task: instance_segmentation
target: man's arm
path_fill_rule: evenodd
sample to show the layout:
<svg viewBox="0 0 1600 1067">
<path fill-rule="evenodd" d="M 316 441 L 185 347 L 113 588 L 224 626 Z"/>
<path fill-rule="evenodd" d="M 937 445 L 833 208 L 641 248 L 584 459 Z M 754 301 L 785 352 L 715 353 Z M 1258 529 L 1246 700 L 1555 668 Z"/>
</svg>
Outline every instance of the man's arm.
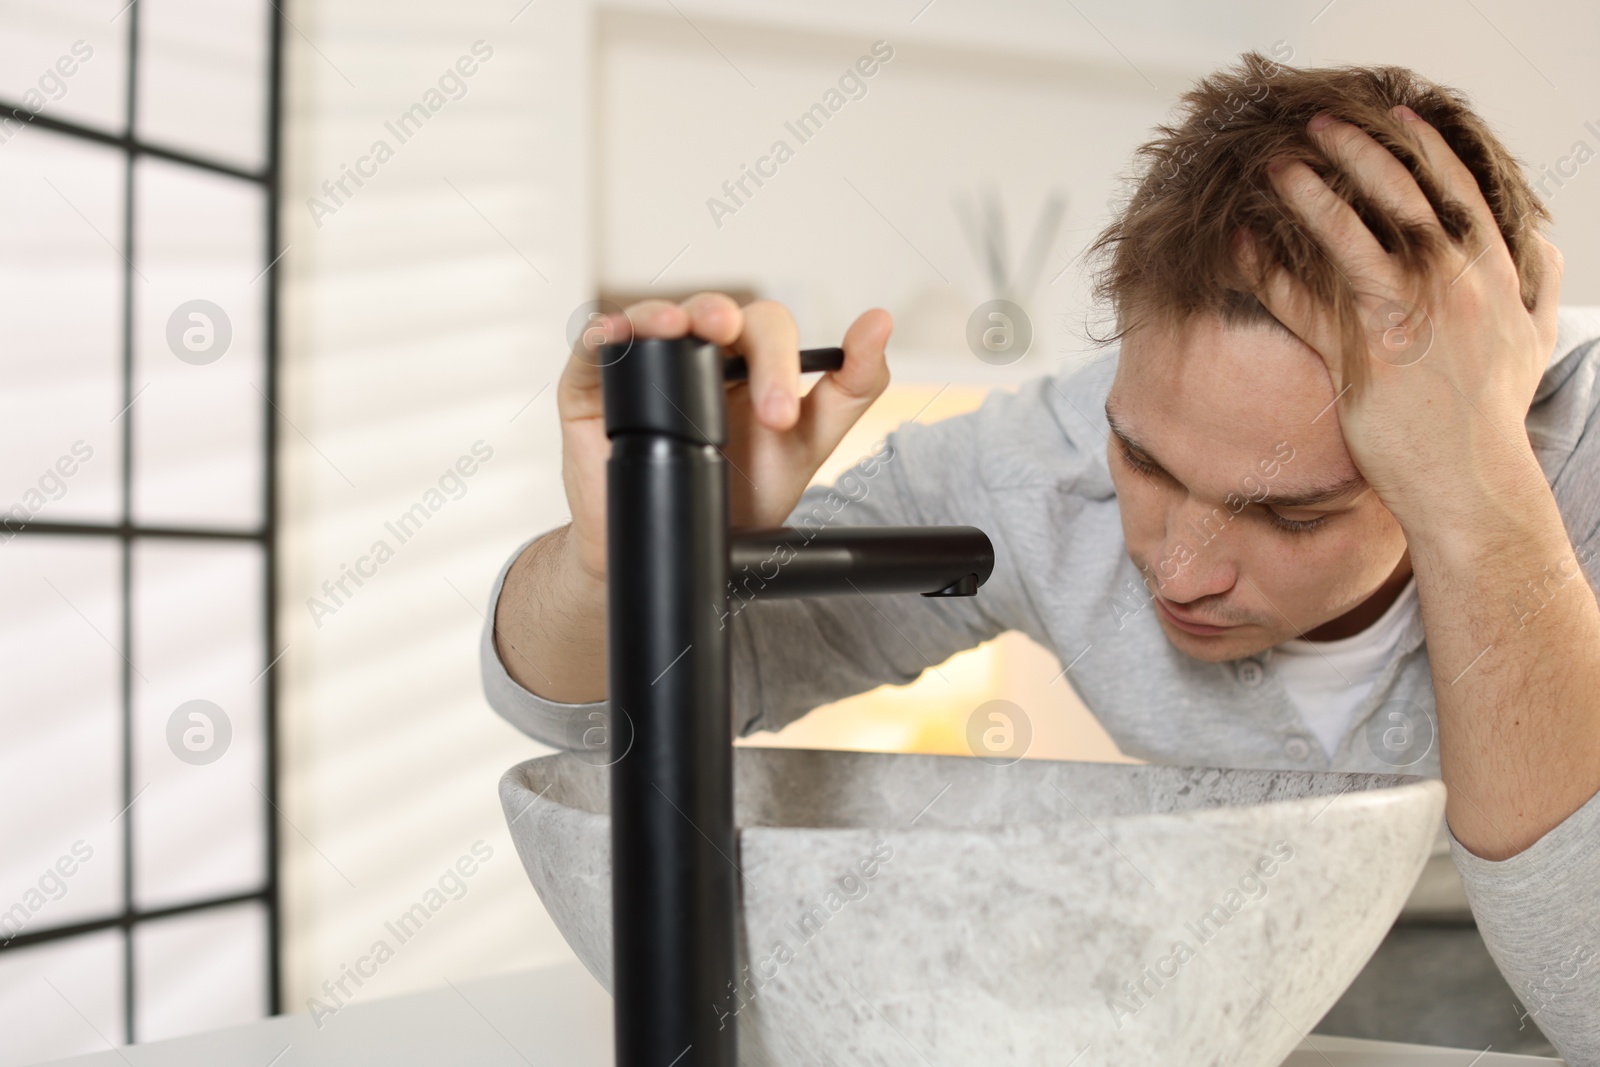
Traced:
<svg viewBox="0 0 1600 1067">
<path fill-rule="evenodd" d="M 734 574 L 725 618 L 730 634 L 733 726 L 737 734 L 780 729 L 812 708 L 884 684 L 905 684 L 956 652 L 973 647 L 1003 631 L 1027 600 L 999 540 L 995 572 L 976 598 L 853 595 L 779 600 L 763 596 L 763 567 Z M 563 527 L 523 547 L 507 563 L 490 599 L 496 628 L 486 627 L 480 647 L 485 690 L 492 707 L 523 731 L 553 747 L 578 748 L 601 736 L 606 722 L 603 589 L 577 592 L 566 586 L 560 556 Z M 968 524 L 992 531 L 997 527 L 977 469 L 976 423 L 991 416 L 1015 427 L 1017 415 L 992 411 L 1018 403 L 1009 393 L 995 394 L 987 412 L 973 412 L 930 426 L 904 425 L 832 484 L 809 488 L 786 521 L 802 532 L 837 526 Z M 582 621 L 573 620 L 573 605 L 594 608 Z"/>
<path fill-rule="evenodd" d="M 1239 242 L 1263 303 L 1323 358 L 1331 377 L 1344 441 L 1353 461 L 1405 532 L 1417 581 L 1437 705 L 1441 763 L 1454 856 L 1486 943 L 1501 969 L 1568 1063 L 1600 1063 L 1600 911 L 1594 892 L 1600 865 L 1600 611 L 1527 435 L 1526 418 L 1556 342 L 1561 256 L 1534 228 L 1521 229 L 1522 239 L 1540 242 L 1543 255 L 1527 264 L 1537 276 L 1524 279 L 1475 180 L 1436 130 L 1405 108 L 1395 108 L 1410 144 L 1446 197 L 1471 219 L 1461 239 L 1446 233 L 1408 168 L 1363 130 L 1321 115 L 1308 124 L 1312 138 L 1367 196 L 1429 231 L 1424 277 L 1380 245 L 1351 206 L 1306 165 L 1292 161 L 1268 169 L 1268 178 L 1347 281 L 1359 315 L 1388 324 L 1394 308 L 1403 308 L 1403 344 L 1416 332 L 1428 345 L 1396 352 L 1388 330 L 1368 330 L 1365 350 L 1346 351 L 1347 323 L 1277 264 L 1256 263 L 1248 233 Z M 1522 297 L 1525 280 L 1533 291 L 1531 310 Z"/>
<path fill-rule="evenodd" d="M 1405 107 L 1396 107 L 1411 145 L 1448 196 L 1470 217 L 1470 230 L 1461 241 L 1448 235 L 1407 167 L 1359 127 L 1321 114 L 1311 120 L 1309 135 L 1367 196 L 1430 233 L 1431 258 L 1421 278 L 1378 243 L 1352 207 L 1302 162 L 1267 167 L 1267 177 L 1347 279 L 1360 311 L 1387 325 L 1405 308 L 1402 326 L 1364 333 L 1362 350 L 1346 350 L 1347 323 L 1277 264 L 1260 264 L 1258 297 L 1326 362 L 1339 405 L 1339 427 L 1350 456 L 1407 536 L 1434 678 L 1442 775 L 1451 792 L 1445 812 L 1456 840 L 1478 856 L 1504 860 L 1531 845 L 1600 791 L 1600 611 L 1587 581 L 1568 581 L 1560 594 L 1531 614 L 1524 603 L 1551 573 L 1583 577 L 1554 499 L 1526 433 L 1525 419 L 1555 344 L 1562 257 L 1535 229 L 1524 236 L 1543 246 L 1532 311 L 1523 305 L 1523 284 L 1482 189 L 1439 133 Z M 1239 248 L 1254 268 L 1253 246 L 1246 233 Z M 1399 329 L 1412 347 L 1396 350 L 1391 337 Z"/>
<path fill-rule="evenodd" d="M 1437 706 L 1442 775 L 1448 787 L 1448 819 L 1454 858 L 1480 932 L 1521 1006 L 1571 1064 L 1600 1063 L 1600 896 L 1600 715 L 1600 608 L 1581 565 L 1592 553 L 1573 551 L 1549 487 L 1520 468 L 1481 514 L 1453 531 L 1437 528 L 1410 534 Z"/>
<path fill-rule="evenodd" d="M 1600 609 L 1574 555 L 1559 509 L 1527 437 L 1525 419 L 1556 341 L 1561 254 L 1534 229 L 1523 236 L 1542 243 L 1532 312 L 1523 304 L 1523 280 L 1477 182 L 1437 131 L 1406 108 L 1395 108 L 1413 149 L 1472 223 L 1461 241 L 1447 234 L 1408 168 L 1361 128 L 1320 114 L 1308 125 L 1312 137 L 1370 198 L 1431 232 L 1435 258 L 1420 278 L 1380 244 L 1349 204 L 1302 162 L 1268 167 L 1268 177 L 1348 280 L 1359 309 L 1370 316 L 1363 350 L 1347 351 L 1345 322 L 1282 269 L 1268 263 L 1259 294 L 1269 308 L 1324 359 L 1334 386 L 1343 438 L 1354 463 L 1405 532 L 1417 583 L 1437 702 L 1442 775 L 1450 791 L 1446 817 L 1458 841 L 1477 855 L 1496 860 L 1523 851 L 1600 791 Z M 1518 607 L 1554 572 L 1569 578 L 1559 595 L 1532 614 Z M 1370 321 L 1392 322 L 1394 308 L 1405 308 L 1402 340 L 1416 336 L 1416 347 L 1398 351 L 1391 343 L 1392 329 L 1373 331 Z"/>
<path fill-rule="evenodd" d="M 606 689 L 605 638 L 605 586 L 573 563 L 568 550 L 570 526 L 562 526 L 529 544 L 510 567 L 493 610 L 493 648 L 511 678 L 523 688 L 550 701 L 575 704 L 602 700 Z"/>
<path fill-rule="evenodd" d="M 1600 792 L 1600 608 L 1567 534 L 1553 495 L 1525 438 L 1520 460 L 1484 473 L 1486 492 L 1471 509 L 1407 528 L 1430 660 L 1439 722 L 1441 773 L 1449 789 L 1448 820 L 1454 837 L 1475 855 L 1496 861 L 1521 853 Z"/>
</svg>

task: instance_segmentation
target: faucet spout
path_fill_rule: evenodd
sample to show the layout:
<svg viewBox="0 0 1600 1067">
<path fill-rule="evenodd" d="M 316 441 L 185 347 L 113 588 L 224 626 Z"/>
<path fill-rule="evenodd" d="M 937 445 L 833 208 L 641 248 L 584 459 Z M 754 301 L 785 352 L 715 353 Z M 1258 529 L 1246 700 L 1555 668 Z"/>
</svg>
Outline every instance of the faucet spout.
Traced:
<svg viewBox="0 0 1600 1067">
<path fill-rule="evenodd" d="M 730 539 L 729 583 L 731 596 L 806 597 L 860 593 L 918 593 L 928 597 L 973 596 L 992 574 L 995 556 L 989 537 L 975 527 L 862 526 L 807 529 L 789 527 L 735 531 Z"/>
</svg>

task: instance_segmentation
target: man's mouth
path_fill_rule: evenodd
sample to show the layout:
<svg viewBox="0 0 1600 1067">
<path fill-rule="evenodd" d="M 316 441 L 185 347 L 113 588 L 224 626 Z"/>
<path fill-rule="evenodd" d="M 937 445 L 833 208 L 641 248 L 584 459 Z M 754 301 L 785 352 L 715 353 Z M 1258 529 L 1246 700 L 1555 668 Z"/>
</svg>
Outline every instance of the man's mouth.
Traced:
<svg viewBox="0 0 1600 1067">
<path fill-rule="evenodd" d="M 1190 619 L 1186 612 L 1181 616 L 1179 612 L 1180 608 L 1158 594 L 1154 597 L 1159 608 L 1171 623 L 1184 631 L 1198 635 L 1206 635 L 1222 633 L 1235 627 L 1228 625 L 1217 625 Z"/>
</svg>

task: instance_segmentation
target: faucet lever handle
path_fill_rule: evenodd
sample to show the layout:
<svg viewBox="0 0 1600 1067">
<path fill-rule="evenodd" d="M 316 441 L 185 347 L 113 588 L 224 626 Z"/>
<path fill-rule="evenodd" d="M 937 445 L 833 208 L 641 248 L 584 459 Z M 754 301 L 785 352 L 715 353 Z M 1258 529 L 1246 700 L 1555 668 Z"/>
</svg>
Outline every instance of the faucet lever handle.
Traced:
<svg viewBox="0 0 1600 1067">
<path fill-rule="evenodd" d="M 844 360 L 844 349 L 837 347 L 800 350 L 800 373 L 807 373 L 838 370 L 842 368 Z M 724 381 L 740 381 L 748 379 L 749 370 L 747 359 L 742 355 L 730 355 L 724 362 Z"/>
</svg>

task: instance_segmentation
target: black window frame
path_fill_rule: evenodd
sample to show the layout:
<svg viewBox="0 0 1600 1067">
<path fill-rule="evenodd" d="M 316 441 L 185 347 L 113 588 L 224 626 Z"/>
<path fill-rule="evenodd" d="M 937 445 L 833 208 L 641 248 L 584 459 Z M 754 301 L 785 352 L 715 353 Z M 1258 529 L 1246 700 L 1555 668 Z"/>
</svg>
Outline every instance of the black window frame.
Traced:
<svg viewBox="0 0 1600 1067">
<path fill-rule="evenodd" d="M 15 101 L 0 99 L 0 113 L 56 134 L 120 150 L 123 164 L 123 246 L 121 410 L 127 412 L 134 402 L 134 265 L 136 248 L 135 175 L 139 158 L 152 158 L 248 182 L 262 190 L 265 209 L 263 255 L 264 308 L 263 357 L 262 525 L 243 532 L 196 525 L 166 526 L 138 525 L 132 519 L 133 415 L 121 420 L 121 517 L 118 523 L 58 522 L 0 520 L 5 533 L 115 539 L 119 545 L 121 765 L 122 839 L 121 910 L 100 917 L 22 933 L 0 943 L 0 953 L 116 929 L 121 930 L 123 958 L 123 1032 L 128 1045 L 137 1042 L 134 930 L 140 925 L 179 915 L 249 902 L 264 904 L 267 926 L 267 1013 L 274 1016 L 282 1011 L 282 974 L 278 808 L 277 561 L 278 280 L 276 266 L 279 259 L 284 15 L 275 2 L 267 0 L 268 40 L 265 165 L 259 171 L 141 140 L 137 137 L 140 3 L 132 0 L 121 16 L 128 19 L 124 130 L 118 134 L 32 112 Z M 135 543 L 152 539 L 257 544 L 263 551 L 263 748 L 266 791 L 264 798 L 264 878 L 258 889 L 228 895 L 204 897 L 171 906 L 139 910 L 134 904 L 134 821 L 127 811 L 137 798 L 133 778 L 132 660 L 136 644 L 133 630 L 131 565 Z"/>
</svg>

